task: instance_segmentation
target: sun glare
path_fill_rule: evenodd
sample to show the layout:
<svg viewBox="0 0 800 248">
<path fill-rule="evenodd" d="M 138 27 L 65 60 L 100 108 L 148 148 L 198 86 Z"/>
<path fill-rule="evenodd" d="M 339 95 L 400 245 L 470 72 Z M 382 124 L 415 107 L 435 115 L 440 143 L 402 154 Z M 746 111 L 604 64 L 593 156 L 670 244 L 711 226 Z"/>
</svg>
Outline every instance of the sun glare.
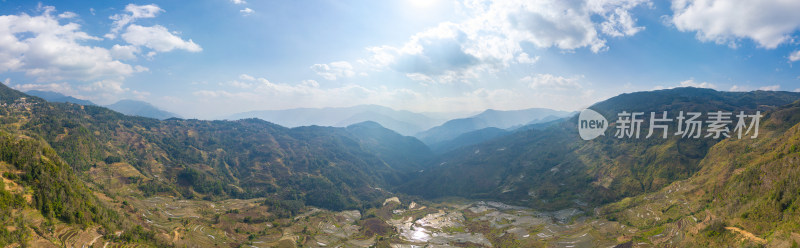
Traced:
<svg viewBox="0 0 800 248">
<path fill-rule="evenodd" d="M 439 1 L 437 0 L 407 0 L 411 6 L 412 6 L 415 8 L 422 9 L 429 8 L 435 5 Z"/>
</svg>

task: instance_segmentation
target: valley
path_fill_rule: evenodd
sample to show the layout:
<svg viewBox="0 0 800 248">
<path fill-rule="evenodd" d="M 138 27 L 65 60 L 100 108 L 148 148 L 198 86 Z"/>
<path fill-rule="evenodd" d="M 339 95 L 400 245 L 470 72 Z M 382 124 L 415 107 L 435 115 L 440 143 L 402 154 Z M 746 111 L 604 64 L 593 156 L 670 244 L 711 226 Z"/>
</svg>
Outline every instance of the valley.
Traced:
<svg viewBox="0 0 800 248">
<path fill-rule="evenodd" d="M 800 247 L 800 13 L 800 0 L 593 0 L 547 1 L 513 0 L 277 1 L 221 0 L 179 1 L 1 1 L 0 6 L 0 248 L 268 248 L 373 248 L 501 248 Z"/>
<path fill-rule="evenodd" d="M 257 119 L 230 121 L 160 120 L 122 115 L 101 107 L 49 102 L 3 87 L 2 132 L 2 187 L 0 203 L 5 206 L 0 241 L 7 246 L 65 247 L 558 247 L 765 246 L 790 246 L 800 241 L 797 231 L 798 170 L 800 133 L 800 94 L 784 92 L 733 93 L 687 88 L 622 95 L 594 105 L 594 109 L 607 114 L 620 110 L 733 109 L 758 110 L 766 113 L 759 139 L 670 139 L 630 140 L 602 137 L 588 142 L 578 139 L 574 117 L 531 128 L 524 128 L 438 154 L 416 138 L 399 134 L 371 121 L 338 128 L 316 126 L 287 128 Z M 632 104 L 648 98 L 648 105 Z"/>
</svg>

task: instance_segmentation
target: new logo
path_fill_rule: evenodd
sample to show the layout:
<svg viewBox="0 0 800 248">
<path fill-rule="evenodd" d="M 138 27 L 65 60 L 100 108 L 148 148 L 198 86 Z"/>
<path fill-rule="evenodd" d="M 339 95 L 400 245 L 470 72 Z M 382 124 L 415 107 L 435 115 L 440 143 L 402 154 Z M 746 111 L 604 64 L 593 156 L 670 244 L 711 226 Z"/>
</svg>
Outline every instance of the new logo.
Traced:
<svg viewBox="0 0 800 248">
<path fill-rule="evenodd" d="M 578 128 L 580 136 L 583 140 L 591 140 L 601 135 L 603 135 L 609 124 L 607 120 L 602 115 L 595 111 L 590 109 L 585 109 L 579 114 L 578 123 Z"/>
</svg>

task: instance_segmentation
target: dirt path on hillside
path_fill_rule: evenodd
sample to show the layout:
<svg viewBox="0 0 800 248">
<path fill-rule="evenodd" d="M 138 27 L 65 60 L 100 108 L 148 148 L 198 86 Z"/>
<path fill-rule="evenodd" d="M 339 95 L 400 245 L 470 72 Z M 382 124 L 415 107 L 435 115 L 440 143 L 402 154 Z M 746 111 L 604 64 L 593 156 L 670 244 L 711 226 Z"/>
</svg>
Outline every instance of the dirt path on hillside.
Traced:
<svg viewBox="0 0 800 248">
<path fill-rule="evenodd" d="M 180 237 L 180 233 L 178 232 L 178 228 L 176 227 L 173 231 L 174 236 L 172 240 L 173 243 L 177 242 L 178 238 Z"/>
<path fill-rule="evenodd" d="M 736 227 L 725 227 L 725 229 L 740 233 L 748 239 L 755 242 L 762 244 L 766 244 L 768 242 L 767 241 L 761 238 L 757 237 L 753 234 L 751 233 Z"/>
<path fill-rule="evenodd" d="M 103 236 L 101 235 L 99 235 L 97 236 L 90 241 L 90 242 L 85 245 L 85 247 L 92 247 L 95 242 L 100 238 Z"/>
</svg>

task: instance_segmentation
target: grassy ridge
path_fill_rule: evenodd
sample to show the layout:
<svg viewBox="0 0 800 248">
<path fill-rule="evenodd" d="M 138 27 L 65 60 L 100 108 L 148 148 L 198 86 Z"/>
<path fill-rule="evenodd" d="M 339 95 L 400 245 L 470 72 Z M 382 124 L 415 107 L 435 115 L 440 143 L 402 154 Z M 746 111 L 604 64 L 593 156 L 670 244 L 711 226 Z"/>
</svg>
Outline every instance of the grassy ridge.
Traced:
<svg viewBox="0 0 800 248">
<path fill-rule="evenodd" d="M 712 246 L 716 247 L 745 246 L 766 246 L 788 247 L 800 242 L 797 232 L 800 228 L 800 181 L 800 101 L 766 114 L 758 139 L 728 139 L 720 142 L 710 149 L 707 156 L 700 162 L 701 169 L 689 179 L 677 181 L 658 191 L 629 198 L 605 206 L 598 211 L 610 219 L 646 230 L 666 229 L 676 231 L 677 235 L 665 240 L 651 239 L 646 232 L 639 234 L 641 239 L 653 243 L 673 241 L 689 246 Z M 655 213 L 645 218 L 643 213 Z"/>
<path fill-rule="evenodd" d="M 501 200 L 543 209 L 561 209 L 569 207 L 597 206 L 644 193 L 655 192 L 677 180 L 687 179 L 702 168 L 700 163 L 709 151 L 720 139 L 694 139 L 671 135 L 666 140 L 660 137 L 661 132 L 656 130 L 655 137 L 646 138 L 649 126 L 648 122 L 643 123 L 640 139 L 612 137 L 615 131 L 613 126 L 605 133 L 610 134 L 590 141 L 580 140 L 576 126 L 577 116 L 543 130 L 522 131 L 484 143 L 455 150 L 444 155 L 416 179 L 401 187 L 403 192 L 431 197 L 458 196 Z M 596 104 L 590 108 L 602 114 L 611 122 L 617 119 L 616 114 L 623 111 L 647 113 L 668 111 L 673 119 L 680 111 L 688 112 L 693 111 L 705 113 L 718 110 L 723 111 L 767 112 L 800 99 L 800 93 L 759 91 L 753 92 L 720 92 L 708 89 L 685 88 L 624 94 Z M 677 127 L 674 121 L 669 130 L 674 133 Z"/>
</svg>

